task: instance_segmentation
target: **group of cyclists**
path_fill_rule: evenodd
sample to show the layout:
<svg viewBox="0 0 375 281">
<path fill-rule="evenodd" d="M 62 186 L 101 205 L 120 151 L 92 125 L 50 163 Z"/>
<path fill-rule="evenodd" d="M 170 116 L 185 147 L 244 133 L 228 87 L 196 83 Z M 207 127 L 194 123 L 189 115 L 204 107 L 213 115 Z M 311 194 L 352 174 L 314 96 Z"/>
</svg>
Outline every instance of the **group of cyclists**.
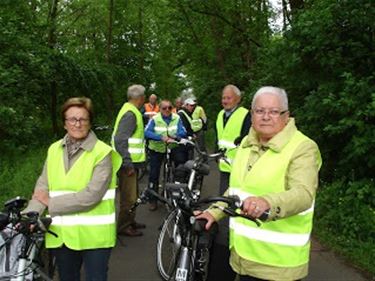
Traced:
<svg viewBox="0 0 375 281">
<path fill-rule="evenodd" d="M 36 211 L 41 214 L 46 208 L 52 218 L 51 229 L 57 236 L 46 233 L 46 247 L 51 249 L 56 261 L 60 280 L 80 280 L 80 269 L 83 264 L 86 280 L 107 280 L 109 257 L 118 235 L 134 237 L 143 235 L 141 229 L 147 227 L 135 219 L 136 213 L 130 211 L 138 196 L 137 168 L 143 166 L 146 160 L 146 138 L 149 152 L 147 161 L 150 165 L 149 188 L 156 190 L 158 186 L 160 167 L 167 146 L 176 139 L 193 136 L 198 142 L 205 138 L 201 135 L 208 121 L 203 108 L 198 106 L 195 97 L 179 98 L 174 105 L 168 100 L 161 100 L 159 104 L 155 95 L 150 96 L 150 102 L 145 104 L 145 86 L 132 84 L 127 90 L 127 100 L 118 113 L 114 126 L 110 146 L 99 140 L 90 128 L 94 118 L 91 100 L 85 97 L 69 98 L 62 107 L 61 116 L 67 135 L 50 146 L 42 173 L 37 181 L 32 198 L 24 212 Z M 289 116 L 288 99 L 285 90 L 275 87 L 262 87 L 255 93 L 249 110 L 241 105 L 241 92 L 235 85 L 228 85 L 223 88 L 221 97 L 222 109 L 217 116 L 215 125 L 217 142 L 217 149 L 227 149 L 226 161 L 219 161 L 220 179 L 216 194 L 235 195 L 244 200 L 239 213 L 250 218 L 260 218 L 266 211 L 269 219 L 259 228 L 238 216 L 229 221 L 221 220 L 219 232 L 212 246 L 211 265 L 208 270 L 208 280 L 218 280 L 233 281 L 238 274 L 241 281 L 267 280 L 299 280 L 307 275 L 314 203 L 321 158 L 317 145 L 297 129 L 293 118 Z M 225 216 L 221 209 L 211 207 L 196 216 L 207 221 L 206 229 Z M 190 156 L 189 147 L 173 146 L 173 158 L 176 164 L 184 163 Z M 119 213 L 116 218 L 115 195 L 116 182 L 118 183 L 119 203 Z M 149 211 L 157 210 L 156 200 L 151 200 Z"/>
</svg>

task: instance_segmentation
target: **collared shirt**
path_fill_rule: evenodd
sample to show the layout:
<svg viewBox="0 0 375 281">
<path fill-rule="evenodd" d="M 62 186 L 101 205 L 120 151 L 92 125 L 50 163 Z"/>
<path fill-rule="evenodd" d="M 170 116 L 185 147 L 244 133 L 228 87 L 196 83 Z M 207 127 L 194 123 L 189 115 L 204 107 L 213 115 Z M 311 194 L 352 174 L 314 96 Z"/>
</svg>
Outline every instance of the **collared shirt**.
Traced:
<svg viewBox="0 0 375 281">
<path fill-rule="evenodd" d="M 86 187 L 79 192 L 61 195 L 49 199 L 48 211 L 51 216 L 62 215 L 88 210 L 89 209 L 100 201 L 108 189 L 112 174 L 112 167 L 111 154 L 108 154 L 94 169 L 91 180 Z M 76 148 L 72 147 L 68 149 L 71 150 L 71 154 L 68 153 L 67 144 L 71 145 L 67 134 L 63 139 L 61 145 L 63 146 L 64 156 L 64 163 L 65 171 L 68 172 L 69 170 L 84 151 L 89 151 L 93 149 L 98 139 L 94 133 L 91 130 L 89 134 Z M 40 189 L 48 191 L 47 163 L 45 161 L 42 173 L 36 182 L 35 189 Z M 31 199 L 28 205 L 24 212 L 35 211 L 42 213 L 46 207 L 37 200 Z"/>
<path fill-rule="evenodd" d="M 291 157 L 285 180 L 285 192 L 274 194 L 269 194 L 262 197 L 271 205 L 271 214 L 268 220 L 279 219 L 293 215 L 310 208 L 314 201 L 315 196 L 318 183 L 318 171 L 319 171 L 317 155 L 318 148 L 314 141 L 308 140 L 300 144 Z M 235 251 L 231 251 L 231 257 L 230 261 L 231 265 L 236 272 L 242 275 L 261 276 L 270 276 L 269 280 L 280 280 L 281 276 L 285 280 L 295 280 L 297 276 L 306 276 L 308 269 L 308 264 L 293 268 L 283 268 L 270 266 L 261 264 L 241 258 Z M 243 147 L 250 147 L 251 151 L 247 165 L 249 171 L 258 160 L 269 148 L 279 153 L 289 141 L 297 129 L 293 118 L 290 118 L 286 127 L 271 139 L 267 144 L 263 145 L 258 141 L 257 134 L 252 127 L 247 137 L 242 144 Z M 217 219 L 224 217 L 223 213 L 217 209 L 210 209 L 209 212 Z"/>
</svg>

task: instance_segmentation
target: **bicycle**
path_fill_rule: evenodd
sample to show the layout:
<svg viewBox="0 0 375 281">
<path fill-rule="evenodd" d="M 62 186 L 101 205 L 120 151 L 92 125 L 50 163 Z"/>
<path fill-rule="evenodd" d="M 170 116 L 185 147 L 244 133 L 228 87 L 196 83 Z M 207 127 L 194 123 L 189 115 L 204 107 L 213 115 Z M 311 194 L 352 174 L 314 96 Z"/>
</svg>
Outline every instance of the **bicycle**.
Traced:
<svg viewBox="0 0 375 281">
<path fill-rule="evenodd" d="M 44 280 L 51 281 L 53 277 L 56 268 L 54 258 L 49 254 L 47 265 L 43 260 L 46 253 L 42 247 L 44 240 L 44 236 L 46 232 L 57 235 L 47 229 L 52 221 L 51 218 L 42 217 L 36 212 L 30 212 L 25 214 L 21 214 L 21 210 L 25 207 L 27 200 L 17 197 L 8 201 L 4 205 L 6 210 L 0 213 L 0 230 L 4 243 L 0 246 L 0 250 L 4 248 L 7 255 L 12 255 L 12 257 L 2 256 L 6 264 L 0 270 L 0 280 L 20 281 L 29 280 Z"/>
<path fill-rule="evenodd" d="M 178 166 L 179 167 L 174 167 L 173 163 L 171 159 L 171 149 L 169 145 L 167 147 L 166 159 L 164 164 L 162 185 L 161 186 L 161 195 L 165 198 L 169 198 L 168 188 L 166 188 L 166 183 L 187 183 L 189 189 L 193 192 L 195 200 L 199 198 L 201 190 L 203 183 L 204 176 L 208 175 L 210 171 L 210 168 L 208 164 L 208 159 L 214 159 L 223 158 L 225 162 L 225 150 L 220 150 L 219 152 L 211 154 L 201 151 L 196 143 L 190 139 L 182 139 L 171 143 L 181 145 L 190 146 L 194 148 L 198 155 L 194 160 L 189 160 L 185 163 Z M 170 211 L 168 204 L 167 206 L 167 210 Z"/>
<path fill-rule="evenodd" d="M 168 187 L 170 191 L 170 199 L 166 199 L 150 189 L 145 189 L 138 201 L 138 204 L 146 202 L 150 196 L 154 196 L 159 200 L 169 205 L 174 209 L 169 214 L 163 224 L 157 243 L 157 268 L 163 280 L 188 281 L 206 281 L 209 262 L 209 253 L 212 240 L 212 235 L 216 232 L 215 228 L 211 228 L 209 232 L 205 231 L 205 222 L 201 220 L 197 220 L 193 212 L 199 208 L 209 203 L 224 202 L 228 204 L 227 207 L 216 206 L 232 217 L 238 216 L 251 220 L 259 226 L 261 224 L 260 220 L 265 220 L 269 214 L 264 213 L 260 219 L 254 219 L 243 215 L 236 211 L 242 207 L 242 202 L 238 196 L 230 196 L 226 197 L 222 196 L 210 197 L 198 200 L 194 198 L 192 193 L 187 184 L 176 184 L 170 183 Z"/>
<path fill-rule="evenodd" d="M 159 192 L 164 198 L 168 198 L 168 191 L 165 184 L 174 182 L 174 176 L 176 168 L 172 160 L 172 149 L 177 145 L 187 145 L 192 143 L 190 140 L 186 139 L 182 139 L 178 140 L 171 141 L 167 144 L 166 145 L 166 152 L 164 161 L 163 166 L 162 182 L 160 187 Z M 166 203 L 166 207 L 168 211 L 170 211 L 169 207 Z"/>
<path fill-rule="evenodd" d="M 188 173 L 187 179 L 180 180 L 179 182 L 188 183 L 188 189 L 192 192 L 193 196 L 196 200 L 199 199 L 201 191 L 203 185 L 203 181 L 205 176 L 209 175 L 210 171 L 210 166 L 208 165 L 208 161 L 214 159 L 222 159 L 223 161 L 227 161 L 226 157 L 225 159 L 226 150 L 219 150 L 218 152 L 211 154 L 207 154 L 207 152 L 199 150 L 199 145 L 195 142 L 188 140 L 187 143 L 193 147 L 197 153 L 197 155 L 194 160 L 188 160 L 185 164 L 180 167 L 177 167 L 176 171 L 181 170 Z"/>
</svg>

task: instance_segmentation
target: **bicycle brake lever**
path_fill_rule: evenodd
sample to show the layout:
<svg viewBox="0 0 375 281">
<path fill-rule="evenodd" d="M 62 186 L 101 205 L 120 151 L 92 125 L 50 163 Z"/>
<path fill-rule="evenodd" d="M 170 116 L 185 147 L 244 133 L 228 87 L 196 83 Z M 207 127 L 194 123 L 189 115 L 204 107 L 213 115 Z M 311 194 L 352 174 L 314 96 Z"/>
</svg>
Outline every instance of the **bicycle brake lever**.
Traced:
<svg viewBox="0 0 375 281">
<path fill-rule="evenodd" d="M 225 213 L 232 217 L 241 217 L 252 221 L 259 227 L 261 224 L 258 219 L 251 217 L 246 216 L 242 214 L 235 212 L 235 210 L 227 208 L 228 207 L 225 207 L 221 206 L 217 205 L 212 206 L 221 210 Z"/>
<path fill-rule="evenodd" d="M 57 238 L 58 236 L 56 233 L 50 230 L 47 230 L 47 234 L 48 233 L 52 235 Z"/>
</svg>

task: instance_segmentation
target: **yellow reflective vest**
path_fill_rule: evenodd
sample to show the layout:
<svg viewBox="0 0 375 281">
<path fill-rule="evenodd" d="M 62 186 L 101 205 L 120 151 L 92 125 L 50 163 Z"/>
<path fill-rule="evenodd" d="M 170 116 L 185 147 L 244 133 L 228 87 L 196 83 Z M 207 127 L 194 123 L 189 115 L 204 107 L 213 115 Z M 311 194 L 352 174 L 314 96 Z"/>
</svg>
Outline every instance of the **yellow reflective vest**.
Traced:
<svg viewBox="0 0 375 281">
<path fill-rule="evenodd" d="M 115 215 L 115 201 L 116 173 L 121 164 L 121 157 L 109 146 L 98 139 L 92 151 L 84 151 L 69 170 L 65 172 L 62 142 L 61 140 L 51 145 L 48 151 L 47 160 L 47 173 L 50 196 L 55 196 L 70 193 L 78 192 L 86 188 L 91 179 L 95 166 L 99 163 L 110 153 L 112 153 L 112 162 L 113 166 L 111 183 L 106 193 L 100 202 L 88 211 L 78 212 L 73 214 L 57 216 L 53 217 L 52 223 L 49 229 L 59 235 L 56 237 L 47 233 L 45 242 L 47 248 L 57 248 L 64 244 L 69 248 L 75 250 L 79 250 L 114 247 L 116 238 Z"/>
<path fill-rule="evenodd" d="M 187 114 L 188 113 L 184 111 L 186 110 L 181 110 L 177 113 L 181 113 L 180 112 L 185 116 L 189 123 L 192 131 L 195 132 L 197 132 L 201 130 L 203 126 L 203 122 L 201 118 L 197 117 L 196 119 L 193 114 L 192 117 Z"/>
<path fill-rule="evenodd" d="M 307 263 L 309 259 L 310 239 L 312 224 L 314 206 L 312 205 L 310 209 L 295 215 L 275 221 L 267 222 L 258 227 L 252 222 L 248 220 L 240 218 L 230 218 L 230 248 L 235 250 L 238 255 L 245 259 L 263 264 L 280 267 L 296 267 Z M 238 195 L 242 199 L 252 196 L 260 196 L 272 193 L 285 192 L 285 179 L 290 160 L 294 152 L 301 143 L 310 139 L 297 130 L 291 139 L 280 152 L 275 152 L 269 148 L 258 160 L 248 172 L 248 161 L 251 147 L 244 147 L 240 146 L 233 164 L 230 180 L 229 194 L 234 195 Z M 319 168 L 321 165 L 321 159 L 320 154 L 317 156 Z"/>
<path fill-rule="evenodd" d="M 161 113 L 157 113 L 153 118 L 153 120 L 155 124 L 154 129 L 155 133 L 161 136 L 163 136 L 176 137 L 178 128 L 178 123 L 180 119 L 180 118 L 177 114 L 173 113 L 172 112 L 170 124 L 167 124 L 163 119 Z M 149 142 L 149 148 L 154 151 L 161 153 L 165 153 L 166 151 L 167 145 L 162 141 L 158 141 L 150 139 Z M 170 147 L 172 148 L 176 146 L 175 144 L 171 144 Z"/>
<path fill-rule="evenodd" d="M 117 132 L 120 121 L 123 116 L 126 112 L 131 111 L 135 115 L 136 119 L 136 129 L 133 134 L 128 140 L 128 148 L 131 159 L 133 163 L 145 162 L 145 152 L 144 129 L 144 125 L 142 115 L 138 109 L 131 103 L 128 102 L 123 105 L 118 114 L 116 119 L 112 136 L 111 145 L 115 151 L 114 138 Z"/>
<path fill-rule="evenodd" d="M 224 128 L 224 123 L 223 118 L 225 110 L 221 110 L 218 115 L 216 123 L 217 135 L 217 144 L 219 149 L 227 149 L 226 158 L 227 162 L 220 158 L 219 166 L 219 170 L 223 172 L 231 172 L 231 164 L 236 154 L 237 149 L 235 147 L 234 140 L 240 136 L 243 123 L 245 118 L 249 111 L 243 107 L 239 107 L 232 113 Z"/>
</svg>

